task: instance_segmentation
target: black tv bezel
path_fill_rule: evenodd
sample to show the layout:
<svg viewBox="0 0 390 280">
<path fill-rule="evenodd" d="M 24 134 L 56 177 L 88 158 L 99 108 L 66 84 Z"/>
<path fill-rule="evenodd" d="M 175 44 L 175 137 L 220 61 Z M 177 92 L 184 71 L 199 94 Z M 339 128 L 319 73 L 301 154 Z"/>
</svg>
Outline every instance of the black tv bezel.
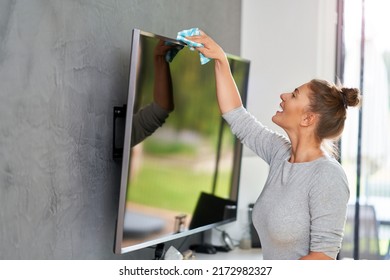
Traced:
<svg viewBox="0 0 390 280">
<path fill-rule="evenodd" d="M 129 72 L 129 78 L 126 117 L 125 120 L 125 131 L 123 149 L 121 173 L 121 179 L 119 195 L 119 205 L 115 231 L 114 254 L 123 254 L 146 248 L 157 244 L 166 242 L 198 233 L 223 225 L 233 222 L 237 220 L 237 212 L 235 217 L 196 228 L 165 236 L 126 247 L 122 247 L 123 239 L 124 221 L 126 210 L 126 199 L 128 184 L 128 173 L 130 161 L 130 151 L 131 127 L 134 105 L 134 100 L 136 92 L 136 68 L 139 61 L 138 51 L 141 36 L 145 36 L 157 38 L 187 47 L 187 45 L 177 40 L 134 28 L 132 32 L 132 39 Z M 232 182 L 236 184 L 237 196 L 238 203 L 238 192 L 240 177 L 241 162 L 242 148 L 242 144 L 236 141 L 234 156 Z M 234 55 L 227 54 L 227 57 L 236 60 L 244 61 L 250 65 L 250 61 Z M 245 91 L 242 95 L 242 101 L 245 107 L 247 93 L 248 79 L 245 85 Z"/>
</svg>

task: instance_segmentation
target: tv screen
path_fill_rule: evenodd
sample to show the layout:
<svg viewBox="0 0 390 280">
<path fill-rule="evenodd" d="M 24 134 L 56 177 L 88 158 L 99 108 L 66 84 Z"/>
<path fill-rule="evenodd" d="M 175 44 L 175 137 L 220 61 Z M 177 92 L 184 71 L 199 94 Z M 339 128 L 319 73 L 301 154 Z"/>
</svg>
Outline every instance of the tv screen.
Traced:
<svg viewBox="0 0 390 280">
<path fill-rule="evenodd" d="M 125 253 L 168 241 L 236 220 L 241 156 L 242 146 L 232 134 L 220 115 L 215 92 L 214 61 L 201 65 L 198 52 L 175 40 L 135 29 L 133 33 L 129 79 L 129 87 L 124 138 L 119 205 L 115 244 L 115 253 Z M 228 55 L 233 75 L 245 105 L 250 62 L 236 56 Z"/>
</svg>

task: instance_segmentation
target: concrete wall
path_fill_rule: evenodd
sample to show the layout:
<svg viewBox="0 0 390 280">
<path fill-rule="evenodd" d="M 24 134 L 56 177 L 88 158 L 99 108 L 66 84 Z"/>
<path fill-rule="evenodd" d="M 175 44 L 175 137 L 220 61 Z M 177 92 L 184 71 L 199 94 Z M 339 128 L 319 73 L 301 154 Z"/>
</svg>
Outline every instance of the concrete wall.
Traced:
<svg viewBox="0 0 390 280">
<path fill-rule="evenodd" d="M 174 38 L 179 30 L 197 26 L 208 32 L 231 54 L 240 54 L 241 0 L 218 0 L 130 0 L 126 1 L 50 0 L 1 0 L 0 5 L 0 259 L 76 259 L 153 258 L 153 250 L 147 249 L 119 257 L 113 254 L 114 234 L 119 188 L 120 166 L 111 159 L 112 107 L 126 102 L 127 93 L 131 30 L 137 28 Z"/>
</svg>

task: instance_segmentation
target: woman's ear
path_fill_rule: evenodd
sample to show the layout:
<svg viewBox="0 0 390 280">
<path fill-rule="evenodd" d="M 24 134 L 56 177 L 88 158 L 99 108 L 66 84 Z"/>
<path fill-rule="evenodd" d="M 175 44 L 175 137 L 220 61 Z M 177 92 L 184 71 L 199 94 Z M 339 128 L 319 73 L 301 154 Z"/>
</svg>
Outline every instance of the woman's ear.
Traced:
<svg viewBox="0 0 390 280">
<path fill-rule="evenodd" d="M 306 127 L 310 127 L 308 126 L 314 125 L 317 120 L 317 114 L 316 114 L 312 112 L 307 112 L 302 115 L 301 126 Z"/>
</svg>

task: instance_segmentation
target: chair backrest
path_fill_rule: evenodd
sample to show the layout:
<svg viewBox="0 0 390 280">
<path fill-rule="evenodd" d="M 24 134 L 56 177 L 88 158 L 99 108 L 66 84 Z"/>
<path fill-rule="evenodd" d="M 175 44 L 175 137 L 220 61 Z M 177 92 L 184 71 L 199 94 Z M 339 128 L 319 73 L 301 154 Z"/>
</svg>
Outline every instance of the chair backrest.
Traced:
<svg viewBox="0 0 390 280">
<path fill-rule="evenodd" d="M 379 224 L 376 217 L 375 208 L 371 205 L 360 205 L 359 212 L 359 259 L 381 259 L 379 248 L 379 236 L 378 232 Z M 347 258 L 353 258 L 354 240 L 355 209 L 355 205 L 348 205 L 346 222 L 343 241 L 339 256 L 340 259 Z"/>
</svg>

